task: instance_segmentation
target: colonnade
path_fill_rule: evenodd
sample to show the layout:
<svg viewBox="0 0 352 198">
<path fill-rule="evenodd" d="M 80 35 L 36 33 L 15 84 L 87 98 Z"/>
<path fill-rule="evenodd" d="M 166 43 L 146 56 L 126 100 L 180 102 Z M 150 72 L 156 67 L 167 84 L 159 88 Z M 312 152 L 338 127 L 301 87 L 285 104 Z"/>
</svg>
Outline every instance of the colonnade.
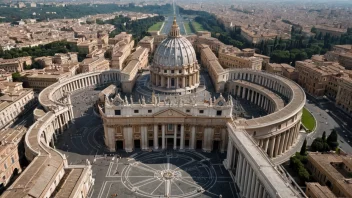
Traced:
<svg viewBox="0 0 352 198">
<path fill-rule="evenodd" d="M 267 97 L 259 92 L 258 92 L 247 87 L 236 85 L 234 89 L 229 92 L 235 91 L 234 92 L 233 94 L 237 97 L 241 97 L 239 98 L 245 99 L 258 106 L 265 110 L 268 114 L 269 114 L 278 110 L 280 109 L 278 108 L 283 108 L 283 103 L 282 101 L 281 105 L 276 104 L 271 98 Z"/>
<path fill-rule="evenodd" d="M 73 80 L 63 85 L 60 90 L 63 90 L 71 92 L 76 90 L 92 86 L 94 85 L 103 84 L 110 82 L 119 82 L 120 80 L 120 74 L 115 72 L 116 73 L 105 73 L 101 74 L 99 73 L 95 75 L 90 75 L 82 78 L 76 79 L 78 80 Z"/>
<path fill-rule="evenodd" d="M 233 141 L 229 140 L 227 151 L 227 158 L 231 173 L 234 175 L 234 180 L 240 189 L 240 193 L 242 197 L 254 198 L 268 198 L 270 197 L 264 186 L 258 178 L 255 172 L 247 160 L 243 153 L 235 147 Z"/>
<path fill-rule="evenodd" d="M 209 152 L 213 150 L 214 132 L 214 128 L 210 127 L 205 127 L 203 132 L 197 132 L 197 126 L 189 126 L 189 130 L 185 130 L 185 124 L 154 124 L 152 125 L 147 125 L 135 126 L 139 128 L 139 133 L 136 137 L 133 126 L 122 126 L 123 144 L 123 149 L 127 152 L 132 152 L 135 148 L 134 141 L 139 139 L 140 143 L 140 149 L 145 150 L 154 149 L 152 150 L 165 149 L 170 148 L 175 150 L 178 149 L 182 150 L 187 149 L 197 149 L 197 141 L 201 141 L 201 149 L 205 152 Z M 219 141 L 219 148 L 214 148 L 219 150 L 222 152 L 226 151 L 227 137 L 227 132 L 225 127 L 220 129 L 221 136 L 215 141 Z M 109 141 L 109 139 L 105 137 L 105 142 L 110 151 L 115 151 L 116 147 L 116 142 Z M 107 130 L 103 130 L 107 133 L 113 133 L 114 135 L 106 134 L 106 137 L 113 137 L 116 133 L 115 130 L 109 130 L 112 127 L 106 126 Z M 168 143 L 167 139 L 172 139 L 172 148 Z M 120 139 L 115 139 L 118 141 Z M 201 136 L 198 134 L 201 133 Z"/>
<path fill-rule="evenodd" d="M 285 83 L 281 81 L 286 81 L 288 80 L 268 73 L 265 73 L 257 71 L 252 71 L 244 70 L 247 72 L 230 73 L 230 79 L 228 80 L 244 80 L 250 82 L 255 83 L 262 86 L 281 94 L 287 98 L 291 98 L 292 96 L 292 92 L 289 86 L 285 85 Z"/>
<path fill-rule="evenodd" d="M 199 77 L 200 79 L 199 72 L 200 71 L 197 71 L 191 74 L 185 75 L 184 76 L 181 72 L 177 75 L 165 75 L 151 72 L 151 81 L 153 85 L 157 87 L 169 89 L 172 88 L 183 88 L 197 86 L 200 82 Z"/>
<path fill-rule="evenodd" d="M 300 197 L 291 185 L 287 182 L 287 178 L 280 173 L 265 153 L 263 153 L 256 143 L 245 130 L 240 129 L 236 129 L 234 123 L 228 123 L 229 137 L 227 148 L 227 156 L 224 162 L 224 166 L 229 172 L 235 184 L 239 190 L 240 197 L 245 198 L 268 198 L 279 197 L 292 198 Z"/>
<path fill-rule="evenodd" d="M 298 137 L 299 133 L 300 126 L 300 122 L 299 122 L 294 125 L 294 126 L 283 132 L 268 138 L 257 139 L 258 144 L 263 150 L 263 151 L 267 153 L 269 157 L 274 158 L 283 153 L 284 153 L 294 144 Z"/>
</svg>

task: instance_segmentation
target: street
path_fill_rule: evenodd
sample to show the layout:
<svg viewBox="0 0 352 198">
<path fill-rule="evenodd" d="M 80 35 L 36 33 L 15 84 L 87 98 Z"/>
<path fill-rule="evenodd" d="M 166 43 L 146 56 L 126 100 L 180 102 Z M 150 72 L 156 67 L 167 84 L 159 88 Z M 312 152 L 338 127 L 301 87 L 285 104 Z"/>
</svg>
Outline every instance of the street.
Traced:
<svg viewBox="0 0 352 198">
<path fill-rule="evenodd" d="M 307 101 L 305 106 L 313 115 L 317 121 L 317 126 L 316 131 L 313 135 L 308 135 L 308 145 L 310 145 L 316 137 L 321 137 L 325 130 L 327 137 L 331 133 L 332 129 L 336 130 L 338 134 L 338 139 L 339 145 L 343 151 L 347 152 L 348 154 L 352 154 L 352 145 L 351 147 L 352 139 L 352 131 L 350 130 L 352 126 L 352 122 L 351 118 L 346 115 L 337 108 L 331 102 L 326 99 L 317 100 L 307 95 Z"/>
</svg>

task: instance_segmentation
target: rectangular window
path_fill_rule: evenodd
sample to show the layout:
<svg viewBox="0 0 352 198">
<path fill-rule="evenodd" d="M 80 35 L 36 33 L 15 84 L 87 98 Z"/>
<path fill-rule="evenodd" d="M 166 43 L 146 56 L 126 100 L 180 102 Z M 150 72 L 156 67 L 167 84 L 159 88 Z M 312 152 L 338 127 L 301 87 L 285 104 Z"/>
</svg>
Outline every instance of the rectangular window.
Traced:
<svg viewBox="0 0 352 198">
<path fill-rule="evenodd" d="M 171 70 L 172 75 L 174 72 L 174 70 Z"/>
<path fill-rule="evenodd" d="M 139 110 L 134 110 L 134 113 L 139 113 Z"/>
<path fill-rule="evenodd" d="M 187 109 L 186 112 L 189 113 L 190 113 L 190 109 Z"/>
<path fill-rule="evenodd" d="M 152 110 L 148 110 L 148 113 L 152 113 Z"/>
<path fill-rule="evenodd" d="M 220 110 L 218 110 L 216 114 L 217 116 L 221 116 L 222 115 L 222 111 Z"/>
<path fill-rule="evenodd" d="M 168 124 L 168 131 L 172 131 L 173 129 L 173 125 L 172 124 Z"/>
<path fill-rule="evenodd" d="M 204 113 L 204 110 L 199 110 L 199 113 L 202 114 Z"/>
<path fill-rule="evenodd" d="M 164 70 L 164 73 L 167 73 L 167 70 Z"/>
<path fill-rule="evenodd" d="M 13 155 L 11 158 L 12 164 L 16 163 L 15 162 Z"/>
<path fill-rule="evenodd" d="M 7 168 L 7 164 L 5 162 L 4 167 L 6 170 Z"/>
<path fill-rule="evenodd" d="M 121 110 L 115 110 L 115 115 L 121 115 Z"/>
</svg>

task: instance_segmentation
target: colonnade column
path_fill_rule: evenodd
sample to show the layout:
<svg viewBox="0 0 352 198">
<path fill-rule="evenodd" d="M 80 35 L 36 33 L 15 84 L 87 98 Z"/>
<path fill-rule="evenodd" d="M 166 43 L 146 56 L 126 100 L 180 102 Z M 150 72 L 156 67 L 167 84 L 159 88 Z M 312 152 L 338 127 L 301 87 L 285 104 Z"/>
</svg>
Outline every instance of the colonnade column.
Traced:
<svg viewBox="0 0 352 198">
<path fill-rule="evenodd" d="M 196 136 L 195 131 L 195 126 L 192 126 L 191 129 L 191 148 L 194 149 L 195 149 L 195 134 Z"/>
<path fill-rule="evenodd" d="M 158 125 L 154 125 L 154 149 L 158 149 Z"/>
<path fill-rule="evenodd" d="M 273 157 L 276 157 L 278 154 L 280 144 L 281 138 L 281 134 L 279 134 L 275 136 L 275 147 Z"/>
<path fill-rule="evenodd" d="M 162 126 L 162 149 L 165 149 L 165 127 L 166 127 L 164 123 Z"/>
<path fill-rule="evenodd" d="M 180 144 L 180 149 L 184 149 L 184 126 L 182 123 L 181 127 L 181 131 Z"/>
<path fill-rule="evenodd" d="M 270 138 L 269 147 L 269 157 L 271 158 L 273 155 L 275 144 L 275 138 L 273 137 Z"/>
<path fill-rule="evenodd" d="M 220 142 L 222 142 L 221 147 L 220 153 L 221 151 L 221 153 L 225 152 L 226 144 L 226 136 L 227 132 L 226 127 L 225 129 L 221 129 L 221 137 L 222 141 Z"/>
<path fill-rule="evenodd" d="M 177 148 L 177 124 L 174 124 L 174 150 L 178 149 Z"/>
<path fill-rule="evenodd" d="M 233 156 L 233 149 L 232 140 L 231 142 L 230 137 L 228 141 L 227 155 L 226 159 L 227 159 L 226 169 L 230 170 L 231 168 L 232 161 L 233 159 L 232 160 Z"/>
</svg>

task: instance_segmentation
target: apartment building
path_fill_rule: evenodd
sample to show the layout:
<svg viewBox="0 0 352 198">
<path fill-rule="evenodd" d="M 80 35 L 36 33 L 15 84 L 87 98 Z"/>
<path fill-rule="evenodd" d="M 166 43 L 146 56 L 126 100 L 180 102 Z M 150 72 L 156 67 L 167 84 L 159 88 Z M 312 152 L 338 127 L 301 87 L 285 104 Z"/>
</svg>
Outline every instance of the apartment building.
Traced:
<svg viewBox="0 0 352 198">
<path fill-rule="evenodd" d="M 294 81 L 297 81 L 298 79 L 298 73 L 296 70 L 296 68 L 290 65 L 283 63 L 279 64 L 275 63 L 268 63 L 266 66 L 265 71 L 278 75 L 280 75 L 290 79 Z"/>
<path fill-rule="evenodd" d="M 8 72 L 21 72 L 23 71 L 25 66 L 27 65 L 31 65 L 32 64 L 32 60 L 30 56 L 26 56 L 28 57 L 22 57 L 10 59 L 4 59 L 0 58 L 0 69 L 4 70 Z"/>
<path fill-rule="evenodd" d="M 19 127 L 15 128 L 10 128 L 5 130 L 0 133 L 0 157 L 1 155 L 0 162 L 0 188 L 7 186 L 10 181 L 12 177 L 22 172 L 21 162 L 20 162 L 24 155 L 23 138 L 27 130 L 25 127 Z"/>
<path fill-rule="evenodd" d="M 22 88 L 22 82 L 4 82 L 0 84 L 0 88 L 2 95 L 0 98 L 0 128 L 4 128 L 15 121 L 19 115 L 26 113 L 29 109 L 35 103 L 35 99 L 33 89 Z"/>
<path fill-rule="evenodd" d="M 132 92 L 137 76 L 138 70 L 145 68 L 148 66 L 149 49 L 141 47 L 138 47 L 138 49 L 128 57 L 126 61 L 127 65 L 124 68 L 121 73 L 121 78 L 122 88 L 123 92 L 129 93 L 133 93 Z"/>
<path fill-rule="evenodd" d="M 215 87 L 215 88 L 216 93 L 223 92 L 225 88 L 225 84 L 228 73 L 223 68 L 219 62 L 218 59 L 214 53 L 208 45 L 203 44 L 200 53 L 202 66 L 206 68 L 207 69 Z"/>
<path fill-rule="evenodd" d="M 261 70 L 262 68 L 263 59 L 258 57 L 254 57 L 254 53 L 248 52 L 244 52 L 238 49 L 239 48 L 229 47 L 225 47 L 221 48 L 218 54 L 219 61 L 221 65 L 225 68 L 247 68 L 257 70 Z"/>
<path fill-rule="evenodd" d="M 107 70 L 111 67 L 109 67 L 110 64 L 108 60 L 107 60 L 103 57 L 94 57 L 90 58 L 87 58 L 82 61 L 79 65 L 79 69 L 80 73 L 84 73 L 94 71 L 103 70 Z"/>
<path fill-rule="evenodd" d="M 322 185 L 328 187 L 331 192 L 337 197 L 352 197 L 352 181 L 350 175 L 352 172 L 352 159 L 350 155 L 345 156 L 336 154 L 308 153 L 308 161 L 307 168 L 312 172 L 312 176 Z"/>
</svg>

